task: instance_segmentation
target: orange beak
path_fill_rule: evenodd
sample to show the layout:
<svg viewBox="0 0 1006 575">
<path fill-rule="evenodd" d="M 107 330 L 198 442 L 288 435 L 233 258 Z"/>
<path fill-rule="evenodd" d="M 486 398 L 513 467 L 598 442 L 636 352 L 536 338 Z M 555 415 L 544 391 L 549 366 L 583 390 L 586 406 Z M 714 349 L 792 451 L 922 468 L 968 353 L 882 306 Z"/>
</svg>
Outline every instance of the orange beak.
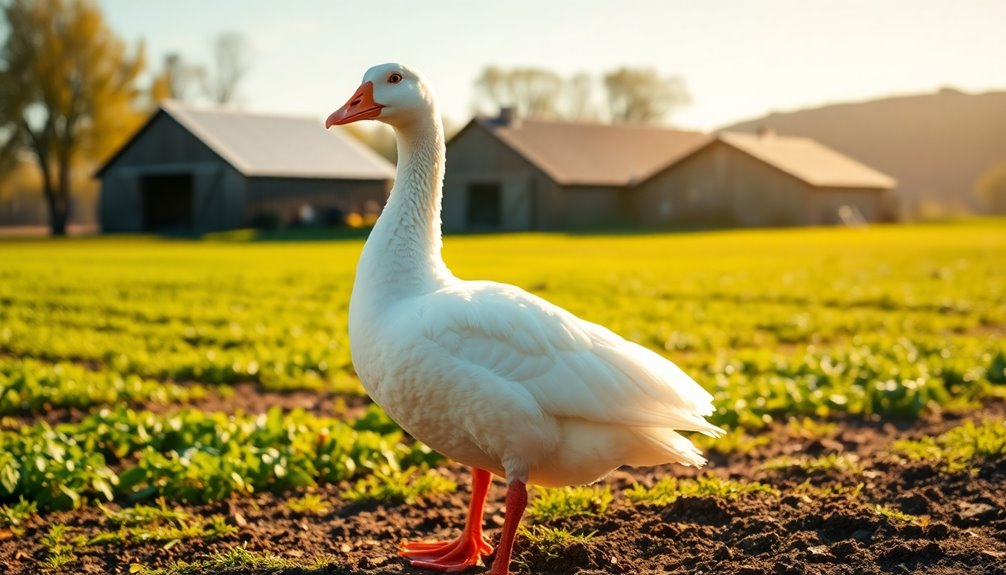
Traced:
<svg viewBox="0 0 1006 575">
<path fill-rule="evenodd" d="M 362 120 L 375 118 L 379 116 L 383 107 L 375 102 L 373 96 L 373 83 L 369 81 L 361 85 L 348 102 L 329 116 L 325 125 L 327 129 L 334 125 L 343 125 Z"/>
</svg>

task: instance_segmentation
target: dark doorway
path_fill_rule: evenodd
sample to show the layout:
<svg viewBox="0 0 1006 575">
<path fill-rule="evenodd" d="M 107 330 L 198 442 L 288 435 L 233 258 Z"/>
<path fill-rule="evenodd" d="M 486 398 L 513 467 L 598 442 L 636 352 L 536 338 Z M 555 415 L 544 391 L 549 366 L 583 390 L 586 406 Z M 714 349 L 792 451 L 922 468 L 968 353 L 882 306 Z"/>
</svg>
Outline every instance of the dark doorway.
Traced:
<svg viewBox="0 0 1006 575">
<path fill-rule="evenodd" d="M 467 226 L 469 230 L 495 230 L 501 227 L 501 190 L 499 184 L 473 184 L 468 187 L 467 194 Z"/>
<path fill-rule="evenodd" d="M 192 174 L 182 174 L 178 175 L 166 175 L 144 176 L 141 181 L 143 229 L 147 231 L 174 233 L 192 232 L 194 228 L 194 201 L 193 178 Z"/>
</svg>

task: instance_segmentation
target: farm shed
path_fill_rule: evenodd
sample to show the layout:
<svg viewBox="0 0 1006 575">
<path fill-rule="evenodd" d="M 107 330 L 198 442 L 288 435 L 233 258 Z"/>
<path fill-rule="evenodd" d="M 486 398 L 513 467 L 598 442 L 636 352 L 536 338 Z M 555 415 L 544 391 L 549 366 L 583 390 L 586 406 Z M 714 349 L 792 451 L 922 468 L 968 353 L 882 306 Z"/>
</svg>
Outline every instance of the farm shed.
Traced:
<svg viewBox="0 0 1006 575">
<path fill-rule="evenodd" d="M 884 217 L 885 193 L 895 186 L 893 179 L 813 141 L 770 134 L 751 135 L 723 133 L 714 135 L 663 128 L 576 122 L 518 120 L 509 112 L 492 119 L 476 118 L 448 142 L 443 214 L 444 228 L 449 231 L 559 229 L 622 226 L 731 225 L 754 226 L 831 224 L 846 220 L 876 221 Z"/>
<path fill-rule="evenodd" d="M 317 119 L 195 108 L 167 102 L 96 172 L 102 183 L 100 215 L 103 232 L 202 232 L 242 227 L 264 221 L 293 222 L 305 211 L 316 214 L 380 211 L 394 175 L 394 166 L 340 130 L 325 130 L 323 123 Z"/>
<path fill-rule="evenodd" d="M 760 134 L 720 133 L 707 144 L 636 186 L 634 200 L 636 222 L 649 226 L 676 225 L 782 226 L 801 225 L 826 225 L 874 222 L 889 219 L 895 208 L 890 192 L 897 185 L 894 179 L 810 139 L 780 136 L 763 130 Z"/>
<path fill-rule="evenodd" d="M 634 217 L 629 190 L 636 181 L 641 181 L 673 161 L 705 144 L 711 138 L 705 134 L 648 127 L 577 122 L 518 120 L 508 112 L 495 119 L 475 118 L 451 139 L 447 146 L 447 173 L 444 184 L 443 223 L 447 231 L 558 229 L 631 225 Z"/>
</svg>

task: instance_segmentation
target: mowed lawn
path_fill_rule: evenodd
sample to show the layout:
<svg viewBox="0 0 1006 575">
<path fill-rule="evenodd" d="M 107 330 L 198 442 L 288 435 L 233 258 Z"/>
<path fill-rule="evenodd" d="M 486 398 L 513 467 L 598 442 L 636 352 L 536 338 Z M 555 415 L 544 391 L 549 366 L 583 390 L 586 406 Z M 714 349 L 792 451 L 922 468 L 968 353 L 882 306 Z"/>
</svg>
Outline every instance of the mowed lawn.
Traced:
<svg viewBox="0 0 1006 575">
<path fill-rule="evenodd" d="M 369 407 L 352 368 L 347 331 L 348 301 L 362 240 L 262 241 L 226 234 L 201 240 L 120 237 L 0 242 L 0 533 L 21 534 L 35 520 L 34 539 L 50 569 L 71 568 L 91 542 L 78 539 L 64 557 L 45 517 L 54 511 L 89 508 L 112 501 L 126 508 L 164 498 L 160 506 L 201 504 L 263 492 L 283 493 L 374 476 L 417 485 L 416 476 L 402 480 L 402 469 L 442 465 L 440 457 L 408 439 L 374 407 Z M 983 219 L 931 225 L 879 226 L 862 229 L 800 229 L 604 235 L 528 234 L 446 236 L 444 256 L 456 276 L 513 283 L 671 358 L 716 396 L 715 422 L 731 430 L 726 439 L 701 445 L 722 455 L 753 448 L 763 430 L 792 421 L 909 421 L 937 411 L 969 412 L 1006 396 L 1006 220 Z M 211 517 L 167 539 L 231 537 L 235 528 Z M 323 407 L 290 410 L 284 400 L 317 396 L 330 399 Z M 244 394 L 262 399 L 251 405 Z"/>
</svg>

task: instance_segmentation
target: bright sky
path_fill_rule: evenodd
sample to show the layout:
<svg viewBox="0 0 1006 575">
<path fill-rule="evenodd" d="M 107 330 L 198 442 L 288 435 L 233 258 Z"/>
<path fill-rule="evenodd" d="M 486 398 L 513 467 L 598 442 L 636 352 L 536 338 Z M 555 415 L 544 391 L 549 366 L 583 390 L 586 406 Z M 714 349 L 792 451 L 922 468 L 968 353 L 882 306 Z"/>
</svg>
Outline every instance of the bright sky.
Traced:
<svg viewBox="0 0 1006 575">
<path fill-rule="evenodd" d="M 209 62 L 211 38 L 223 31 L 240 32 L 252 45 L 252 66 L 242 90 L 244 107 L 254 110 L 288 112 L 324 117 L 351 96 L 368 66 L 395 60 L 421 69 L 435 86 L 444 113 L 455 122 L 466 122 L 472 110 L 474 80 L 487 64 L 543 67 L 568 75 L 582 71 L 595 75 L 623 65 L 655 67 L 662 74 L 683 76 L 694 103 L 673 118 L 682 127 L 709 129 L 766 113 L 894 94 L 930 92 L 946 85 L 969 91 L 1006 90 L 1006 2 L 1000 0 L 562 0 L 510 0 L 490 3 L 467 0 L 383 0 L 379 1 L 271 0 L 99 0 L 114 30 L 132 44 L 144 38 L 151 67 L 159 67 L 164 54 L 175 50 L 190 61 Z"/>
</svg>

